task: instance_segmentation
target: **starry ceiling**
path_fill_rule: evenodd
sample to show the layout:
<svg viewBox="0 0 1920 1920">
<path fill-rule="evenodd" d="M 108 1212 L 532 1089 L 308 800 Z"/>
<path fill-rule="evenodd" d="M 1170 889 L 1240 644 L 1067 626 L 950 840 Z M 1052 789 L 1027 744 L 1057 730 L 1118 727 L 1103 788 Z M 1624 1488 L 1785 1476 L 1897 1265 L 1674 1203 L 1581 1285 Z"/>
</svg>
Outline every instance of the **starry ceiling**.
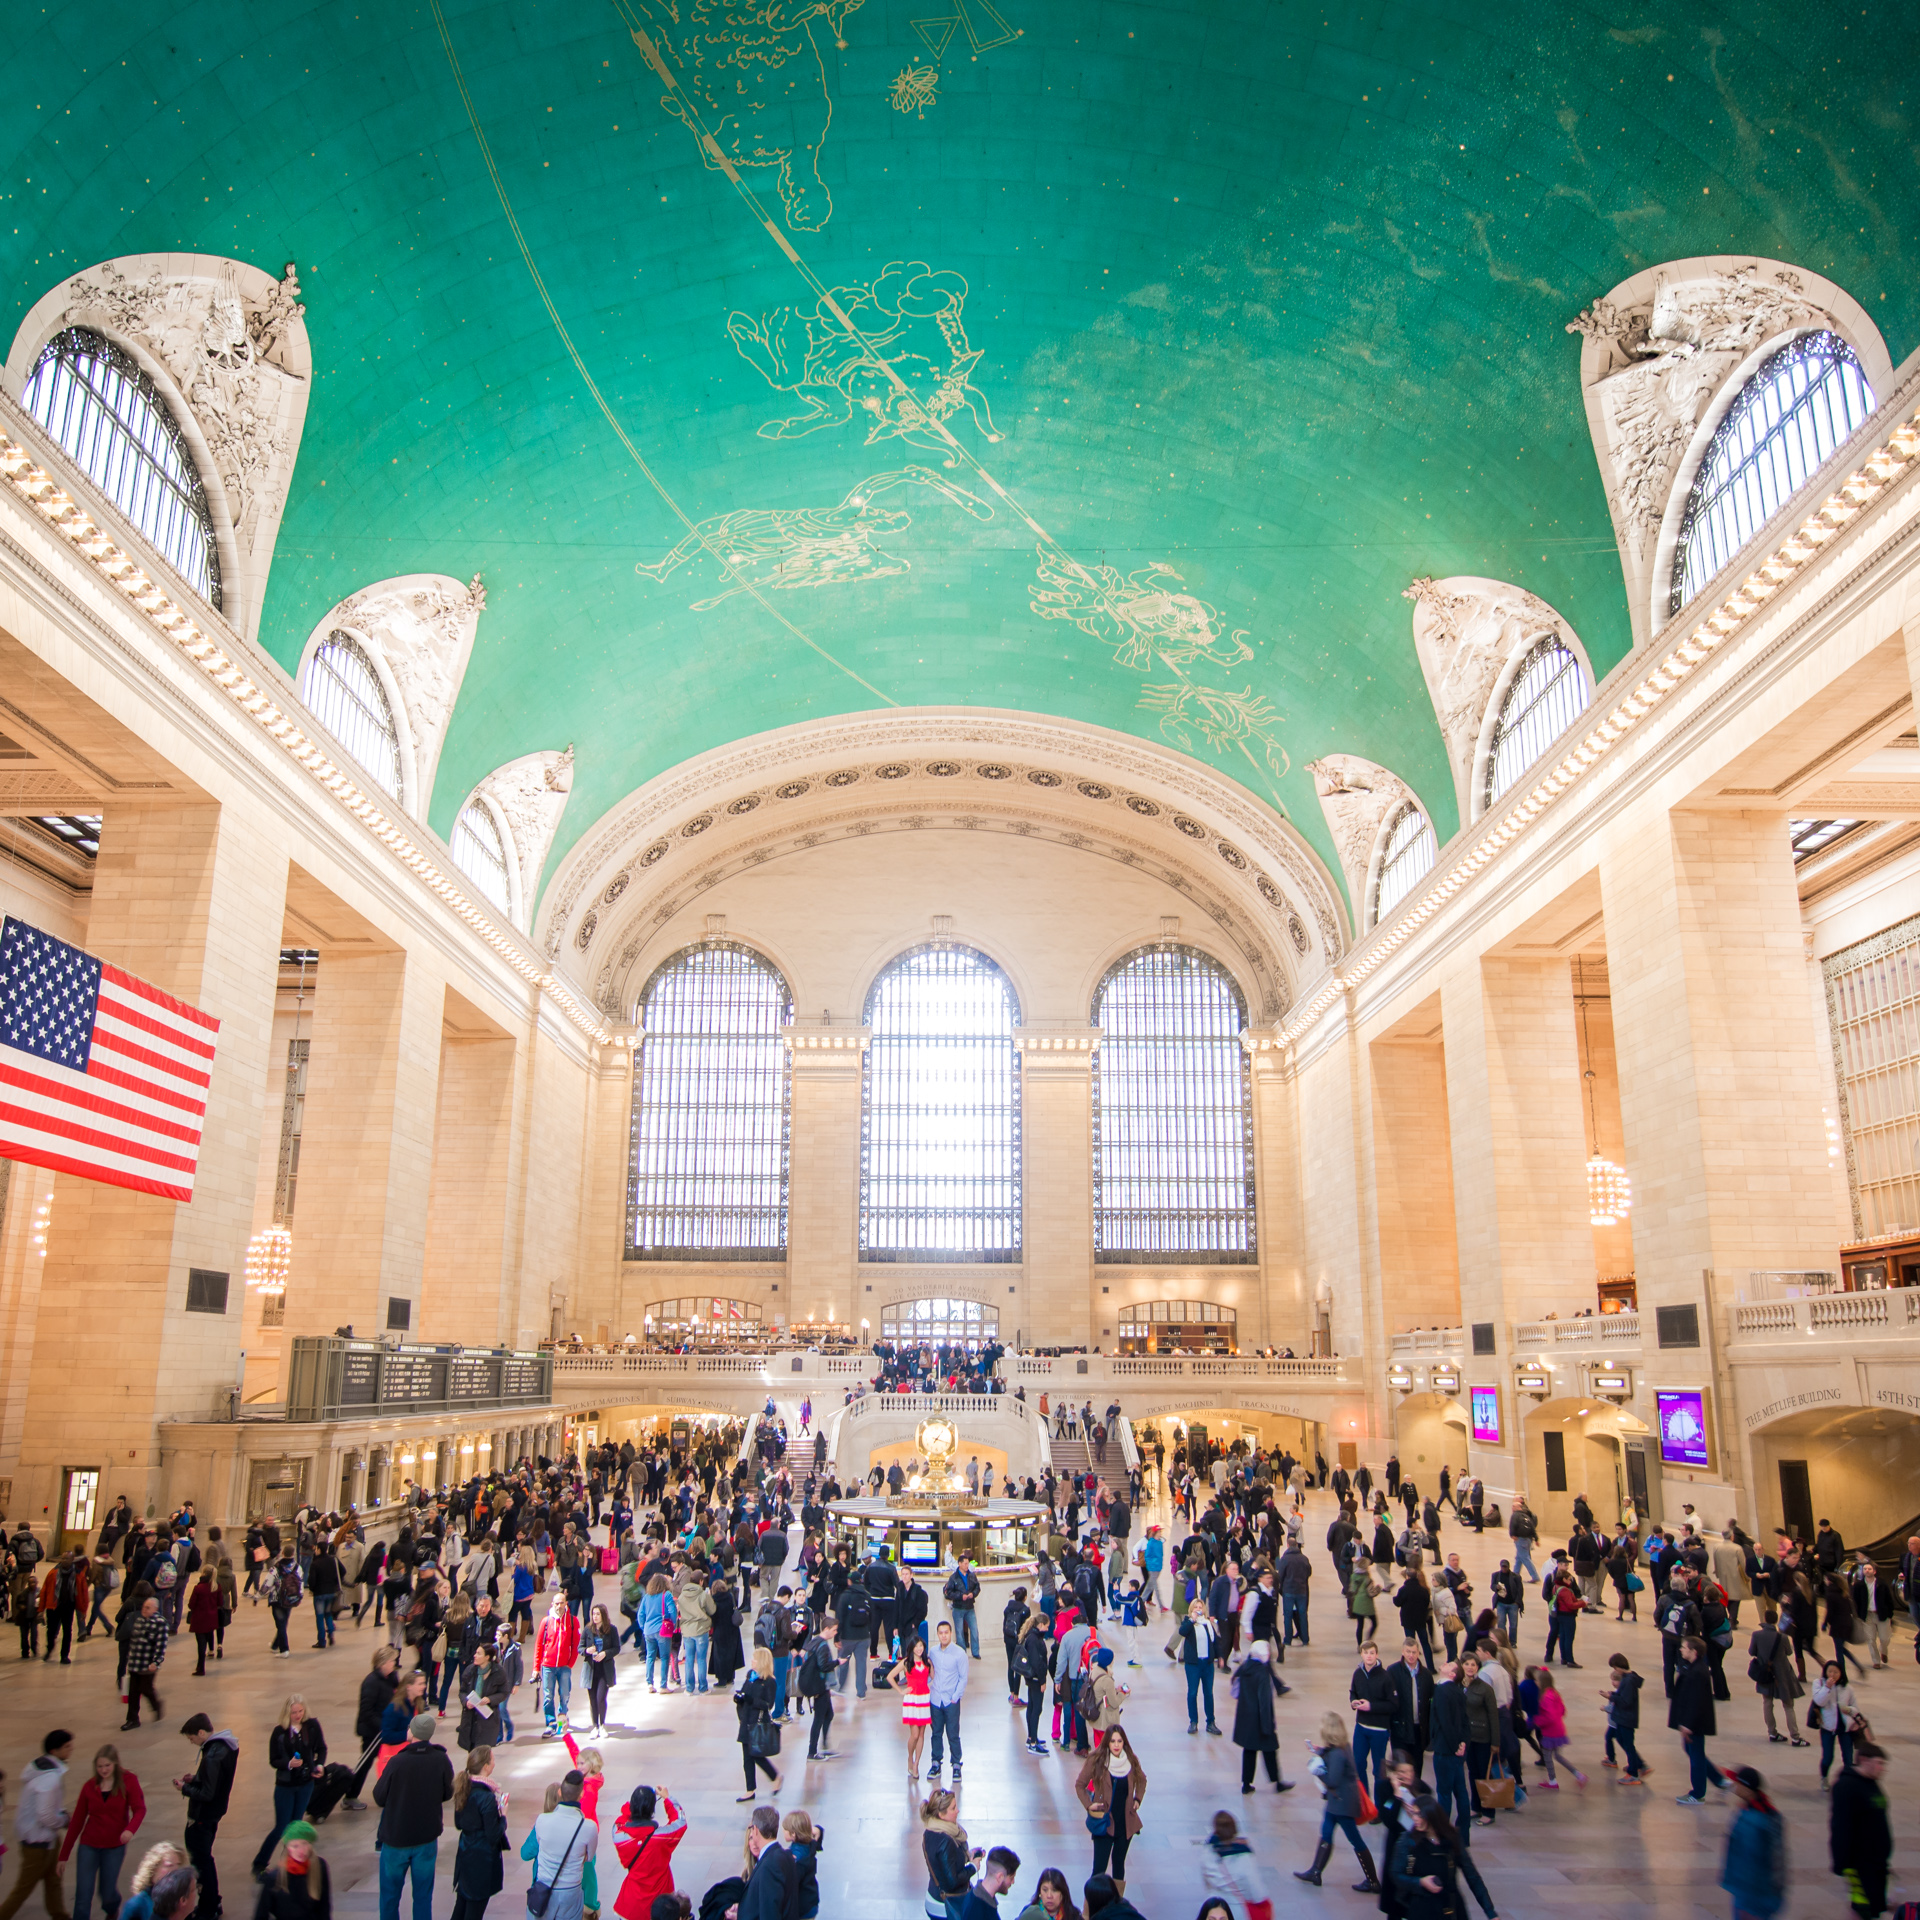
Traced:
<svg viewBox="0 0 1920 1920">
<path fill-rule="evenodd" d="M 115 255 L 179 249 L 299 267 L 316 371 L 260 635 L 289 669 L 328 607 L 373 580 L 414 572 L 485 576 L 488 606 L 439 768 L 430 817 L 445 833 L 475 780 L 519 754 L 574 743 L 577 779 L 554 856 L 625 792 L 695 752 L 787 723 L 891 705 L 969 704 L 1053 714 L 1162 740 L 1218 767 L 1288 815 L 1334 863 L 1306 763 L 1339 750 L 1393 767 L 1451 832 L 1454 794 L 1401 591 L 1415 575 L 1483 574 L 1532 588 L 1570 620 L 1603 674 L 1630 644 L 1622 574 L 1580 399 L 1574 313 L 1638 268 L 1692 255 L 1751 251 L 1823 273 L 1866 306 L 1898 363 L 1916 341 L 1915 16 L 1818 4 L 1717 6 L 1122 4 L 1117 0 L 520 0 L 520 4 L 98 0 L 15 9 L 0 127 L 8 329 L 61 277 Z"/>
</svg>

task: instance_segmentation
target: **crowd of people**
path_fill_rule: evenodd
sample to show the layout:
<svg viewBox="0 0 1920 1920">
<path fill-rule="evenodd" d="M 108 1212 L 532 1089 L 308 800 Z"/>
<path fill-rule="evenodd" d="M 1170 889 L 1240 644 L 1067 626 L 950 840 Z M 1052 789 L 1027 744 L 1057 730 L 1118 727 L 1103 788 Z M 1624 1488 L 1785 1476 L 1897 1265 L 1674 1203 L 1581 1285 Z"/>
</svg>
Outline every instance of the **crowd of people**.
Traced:
<svg viewBox="0 0 1920 1920">
<path fill-rule="evenodd" d="M 818 1911 L 822 1832 L 806 1809 L 756 1804 L 782 1788 L 783 1731 L 807 1723 L 806 1765 L 835 1761 L 834 1726 L 848 1696 L 897 1695 L 908 1779 L 917 1791 L 928 1920 L 990 1920 L 1026 1869 L 1009 1846 L 974 1846 L 960 1817 L 965 1705 L 980 1665 L 1000 1666 L 1034 1760 L 1064 1755 L 1087 1826 L 1090 1874 L 1043 1866 L 1021 1920 L 1139 1920 L 1127 1893 L 1129 1850 L 1147 1822 L 1148 1765 L 1124 1718 L 1156 1649 L 1184 1683 L 1189 1737 L 1238 1749 L 1241 1794 L 1295 1791 L 1281 1763 L 1289 1655 L 1313 1647 L 1315 1559 L 1305 1514 L 1310 1484 L 1334 1496 L 1320 1570 L 1355 1641 L 1348 1707 L 1304 1728 L 1323 1801 L 1317 1846 L 1295 1878 L 1317 1887 L 1343 1838 L 1381 1911 L 1418 1920 L 1495 1907 L 1471 1850 L 1473 1832 L 1586 1778 L 1570 1725 L 1576 1625 L 1614 1594 L 1623 1620 L 1649 1591 L 1667 1709 L 1696 1808 L 1722 1790 L 1737 1801 L 1723 1879 L 1740 1913 L 1779 1912 L 1786 1875 L 1782 1820 L 1756 1768 L 1720 1769 L 1710 1756 L 1742 1605 L 1755 1607 L 1747 1669 L 1772 1739 L 1801 1748 L 1800 1699 L 1831 1791 L 1831 1854 L 1860 1914 L 1883 1911 L 1891 1842 L 1883 1747 L 1872 1739 L 1854 1684 L 1891 1656 L 1892 1583 L 1825 1528 L 1812 1543 L 1599 1525 L 1581 1500 L 1567 1545 L 1547 1552 L 1524 1501 L 1502 1522 L 1509 1546 L 1484 1594 L 1440 1539 L 1442 1511 L 1484 1529 L 1486 1504 L 1444 1476 L 1428 1501 L 1388 1461 L 1383 1483 L 1277 1450 L 1173 1444 L 1146 1428 L 1131 1472 L 1053 1473 L 1023 1483 L 1052 1513 L 1053 1537 L 1003 1603 L 1000 1650 L 983 1645 L 981 1577 L 965 1556 L 941 1574 L 939 1598 L 882 1546 L 864 1557 L 831 1541 L 826 1507 L 844 1492 L 819 1456 L 811 1472 L 763 1425 L 743 1455 L 737 1432 L 520 1464 L 435 1497 L 416 1491 L 393 1540 L 370 1539 L 359 1517 L 302 1510 L 284 1525 L 263 1515 L 232 1544 L 185 1507 L 152 1527 L 117 1502 L 92 1549 L 47 1557 L 24 1527 L 4 1547 L 23 1658 L 72 1660 L 71 1642 L 111 1634 L 127 1731 L 161 1711 L 162 1674 L 190 1635 L 201 1674 L 241 1617 L 272 1624 L 271 1652 L 291 1659 L 294 1621 L 312 1617 L 313 1657 L 336 1652 L 341 1615 L 377 1629 L 350 1736 L 331 1741 L 301 1692 L 288 1693 L 260 1746 L 196 1712 L 182 1726 L 194 1763 L 171 1783 L 183 1802 L 182 1846 L 146 1851 L 123 1903 L 118 1881 L 149 1812 L 140 1781 L 103 1745 L 70 1813 L 62 1789 L 75 1741 L 55 1728 L 18 1790 L 19 1867 L 0 1920 L 42 1887 L 53 1915 L 64 1861 L 76 1855 L 76 1912 L 221 1920 L 216 1840 L 242 1766 L 271 1773 L 273 1815 L 250 1860 L 256 1920 L 329 1920 L 331 1894 L 318 1829 L 337 1812 L 376 1812 L 381 1920 L 429 1919 L 440 1841 L 453 1822 L 455 1920 L 483 1920 L 514 1838 L 496 1756 L 524 1733 L 566 1750 L 520 1845 L 548 1920 L 584 1920 L 609 1897 L 623 1920 L 804 1920 Z M 676 1886 L 672 1861 L 690 1826 L 686 1794 L 644 1782 L 607 1801 L 620 1886 L 602 1889 L 601 1806 L 614 1679 L 629 1645 L 650 1693 L 731 1694 L 747 1818 L 740 1868 L 692 1898 Z M 1202 1920 L 1261 1920 L 1271 1901 L 1252 1836 L 1224 1809 L 1201 1838 Z M 1604 1669 L 1601 1768 L 1643 1787 L 1651 1676 L 1615 1652 Z M 1536 1601 L 1547 1615 L 1542 1658 L 1522 1657 L 1523 1616 Z M 1150 1493 L 1191 1524 L 1141 1523 Z M 1070 1414 L 1084 1429 L 1118 1419 L 1085 1405 Z M 1836 1657 L 1818 1660 L 1817 1605 Z"/>
</svg>

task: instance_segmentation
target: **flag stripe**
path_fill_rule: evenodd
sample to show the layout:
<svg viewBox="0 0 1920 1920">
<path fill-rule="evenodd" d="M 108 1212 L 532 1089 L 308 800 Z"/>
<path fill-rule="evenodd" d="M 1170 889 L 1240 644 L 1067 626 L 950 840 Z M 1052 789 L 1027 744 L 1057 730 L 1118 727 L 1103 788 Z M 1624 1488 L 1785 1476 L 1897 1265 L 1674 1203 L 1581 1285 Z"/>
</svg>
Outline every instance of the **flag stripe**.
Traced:
<svg viewBox="0 0 1920 1920">
<path fill-rule="evenodd" d="M 54 1116 L 31 1104 L 23 1106 L 0 1097 L 0 1124 L 10 1131 L 63 1140 L 97 1149 L 103 1156 L 131 1164 L 192 1174 L 195 1167 L 194 1157 L 161 1151 L 158 1147 L 139 1145 L 136 1151 L 126 1151 L 132 1144 L 121 1135 L 81 1125 L 70 1119 Z"/>
<path fill-rule="evenodd" d="M 68 1109 L 78 1109 L 105 1122 L 117 1122 L 132 1130 L 153 1136 L 156 1142 L 172 1140 L 197 1145 L 201 1132 L 200 1126 L 153 1115 L 100 1093 L 78 1091 L 33 1073 L 0 1058 L 0 1087 L 12 1087 L 16 1097 L 34 1110 L 56 1117 Z"/>
<path fill-rule="evenodd" d="M 190 1094 L 176 1092 L 118 1070 L 106 1064 L 100 1051 L 96 1049 L 90 1062 L 86 1079 L 115 1087 L 132 1095 L 149 1100 L 182 1114 L 205 1116 L 206 1102 Z"/>
<path fill-rule="evenodd" d="M 81 1103 L 93 1099 L 119 1097 L 122 1103 L 161 1122 L 178 1123 L 202 1117 L 205 1111 L 205 1103 L 189 1094 L 181 1094 L 114 1069 L 96 1052 L 86 1074 L 49 1062 L 0 1044 L 0 1067 L 31 1076 Z"/>
<path fill-rule="evenodd" d="M 205 1089 L 210 1086 L 210 1074 L 185 1067 L 118 1032 L 103 1016 L 96 1024 L 92 1044 L 95 1051 L 105 1049 L 150 1070 L 155 1075 L 164 1075 L 179 1087 Z"/>
<path fill-rule="evenodd" d="M 207 1034 L 206 1051 L 210 1058 L 214 1049 L 212 1036 L 217 1035 L 220 1024 L 218 1019 L 168 994 L 151 984 L 127 973 L 112 963 L 102 962 L 102 983 L 110 982 L 182 1021 L 205 1030 Z"/>
<path fill-rule="evenodd" d="M 141 1191 L 179 1202 L 192 1202 L 193 1192 L 191 1181 L 184 1185 L 149 1176 L 137 1170 L 143 1163 L 132 1163 L 128 1169 L 108 1172 L 98 1158 L 77 1158 L 70 1154 L 14 1140 L 0 1128 L 0 1157 L 137 1191 Z"/>
<path fill-rule="evenodd" d="M 115 999 L 103 991 L 99 997 L 96 1013 L 96 1022 L 110 1022 L 115 1029 L 167 1056 L 178 1070 L 203 1074 L 208 1070 L 213 1050 L 202 1047 L 194 1038 L 163 1022 L 150 1018 L 134 1004 Z"/>
</svg>

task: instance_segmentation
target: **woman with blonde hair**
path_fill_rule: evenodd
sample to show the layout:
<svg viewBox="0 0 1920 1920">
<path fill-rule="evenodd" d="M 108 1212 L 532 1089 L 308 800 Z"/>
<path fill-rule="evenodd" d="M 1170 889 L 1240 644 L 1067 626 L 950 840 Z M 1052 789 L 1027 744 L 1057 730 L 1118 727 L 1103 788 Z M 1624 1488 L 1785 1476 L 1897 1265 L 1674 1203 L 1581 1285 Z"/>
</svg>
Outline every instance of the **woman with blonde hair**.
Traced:
<svg viewBox="0 0 1920 1920">
<path fill-rule="evenodd" d="M 481 1743 L 470 1750 L 464 1771 L 456 1777 L 453 1796 L 454 1823 L 459 1836 L 453 1870 L 454 1900 L 451 1920 L 482 1920 L 489 1901 L 504 1885 L 503 1857 L 510 1844 L 506 1821 L 507 1794 L 493 1783 L 494 1748 Z"/>
<path fill-rule="evenodd" d="M 1085 1811 L 1093 1843 L 1094 1875 L 1109 1873 L 1124 1892 L 1127 1852 L 1142 1824 L 1139 1809 L 1147 1787 L 1146 1773 L 1122 1726 L 1115 1724 L 1096 1737 L 1096 1744 L 1077 1775 L 1075 1790 Z"/>
<path fill-rule="evenodd" d="M 298 1693 L 287 1696 L 277 1723 L 269 1737 L 268 1760 L 274 1774 L 273 1825 L 255 1855 L 252 1869 L 256 1877 L 266 1870 L 269 1859 L 289 1824 L 302 1819 L 326 1763 L 327 1746 L 321 1724 L 309 1715 L 304 1697 Z"/>
<path fill-rule="evenodd" d="M 928 1876 L 925 1910 L 929 1920 L 958 1920 L 967 1901 L 976 1866 L 984 1851 L 970 1847 L 966 1830 L 956 1821 L 956 1797 L 950 1790 L 935 1788 L 921 1805 L 922 1845 Z"/>
<path fill-rule="evenodd" d="M 1336 1827 L 1347 1835 L 1361 1864 L 1364 1877 L 1354 1890 L 1379 1894 L 1380 1888 L 1372 1857 L 1358 1829 L 1364 1791 L 1350 1751 L 1346 1719 L 1331 1711 L 1323 1716 L 1318 1740 L 1306 1742 L 1324 1781 L 1325 1801 L 1318 1845 L 1311 1868 L 1295 1873 L 1294 1878 L 1318 1887 L 1331 1854 Z"/>
<path fill-rule="evenodd" d="M 779 1750 L 779 1729 L 770 1716 L 778 1696 L 773 1655 L 765 1646 L 754 1647 L 748 1669 L 734 1695 L 738 1721 L 737 1739 L 741 1747 L 746 1791 L 738 1799 L 742 1804 L 755 1798 L 758 1774 L 764 1770 L 777 1792 L 781 1777 L 770 1756 Z"/>
<path fill-rule="evenodd" d="M 814 1920 L 820 1909 L 818 1874 L 818 1857 L 824 1845 L 824 1832 L 815 1827 L 807 1811 L 795 1810 L 785 1815 L 781 1824 L 781 1840 L 793 1857 L 798 1871 L 800 1920 Z"/>
<path fill-rule="evenodd" d="M 331 1883 L 325 1863 L 315 1850 L 316 1830 L 304 1819 L 296 1819 L 287 1826 L 264 1873 L 260 1875 L 261 1891 L 253 1920 L 331 1920 Z"/>
<path fill-rule="evenodd" d="M 159 1843 L 148 1849 L 135 1870 L 128 1897 L 118 1909 L 122 1920 L 153 1920 L 152 1888 L 173 1871 L 189 1865 L 184 1850 L 177 1844 L 169 1841 Z"/>
</svg>

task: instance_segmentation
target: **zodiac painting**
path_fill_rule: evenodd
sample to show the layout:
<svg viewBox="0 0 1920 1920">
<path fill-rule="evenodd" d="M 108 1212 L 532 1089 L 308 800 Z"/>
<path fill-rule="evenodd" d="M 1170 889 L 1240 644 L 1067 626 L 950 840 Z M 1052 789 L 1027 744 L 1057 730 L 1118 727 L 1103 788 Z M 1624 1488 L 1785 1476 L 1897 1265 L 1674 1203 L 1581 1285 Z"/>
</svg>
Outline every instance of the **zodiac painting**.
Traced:
<svg viewBox="0 0 1920 1920">
<path fill-rule="evenodd" d="M 1127 576 L 1104 564 L 1082 565 L 1057 547 L 1038 548 L 1037 577 L 1030 590 L 1031 608 L 1044 619 L 1067 620 L 1113 650 L 1115 664 L 1135 672 L 1161 665 L 1175 676 L 1172 684 L 1147 685 L 1141 692 L 1140 706 L 1159 715 L 1162 734 L 1181 749 L 1192 753 L 1196 736 L 1216 752 L 1238 750 L 1252 757 L 1256 747 L 1271 772 L 1285 774 L 1290 761 L 1273 736 L 1281 718 L 1262 696 L 1204 686 L 1186 671 L 1200 661 L 1228 669 L 1253 657 L 1244 630 L 1226 631 L 1219 610 L 1184 589 L 1184 578 L 1165 562 L 1151 562 Z"/>
<path fill-rule="evenodd" d="M 910 515 L 898 509 L 881 509 L 872 504 L 879 495 L 907 486 L 931 489 L 981 522 L 993 518 L 992 505 L 928 469 L 915 466 L 870 476 L 833 507 L 789 510 L 745 509 L 704 519 L 660 561 L 636 565 L 636 572 L 661 582 L 702 554 L 714 557 L 728 570 L 731 582 L 723 591 L 690 604 L 695 611 L 708 611 L 740 592 L 816 588 L 878 579 L 909 572 L 909 562 L 882 549 L 879 541 L 905 533 L 912 524 Z"/>
<path fill-rule="evenodd" d="M 842 47 L 845 17 L 857 11 L 863 0 L 756 0 L 750 5 L 725 0 L 639 0 L 653 33 L 634 32 L 635 43 L 669 88 L 660 104 L 692 131 L 708 168 L 777 169 L 779 194 L 787 224 L 796 231 L 818 232 L 832 213 L 832 198 L 818 172 L 818 159 L 834 113 L 819 36 L 823 30 Z"/>
<path fill-rule="evenodd" d="M 758 317 L 735 311 L 726 324 L 736 350 L 772 387 L 797 399 L 805 410 L 759 426 L 762 438 L 792 439 L 863 416 L 868 426 L 866 445 L 899 438 L 955 461 L 941 426 L 963 406 L 986 439 L 998 441 L 987 401 L 970 382 L 982 352 L 971 347 L 963 322 L 969 283 L 959 273 L 932 270 L 925 261 L 895 261 L 868 285 L 834 288 L 808 309 L 784 305 Z"/>
<path fill-rule="evenodd" d="M 914 111 L 922 120 L 928 107 L 936 103 L 940 70 L 938 65 L 957 32 L 963 32 L 975 60 L 980 54 L 1018 39 L 1025 30 L 1011 27 L 990 0 L 953 0 L 953 12 L 935 17 L 914 19 L 912 25 L 933 56 L 935 64 L 911 66 L 901 71 L 888 91 L 889 104 L 899 113 Z"/>
</svg>

